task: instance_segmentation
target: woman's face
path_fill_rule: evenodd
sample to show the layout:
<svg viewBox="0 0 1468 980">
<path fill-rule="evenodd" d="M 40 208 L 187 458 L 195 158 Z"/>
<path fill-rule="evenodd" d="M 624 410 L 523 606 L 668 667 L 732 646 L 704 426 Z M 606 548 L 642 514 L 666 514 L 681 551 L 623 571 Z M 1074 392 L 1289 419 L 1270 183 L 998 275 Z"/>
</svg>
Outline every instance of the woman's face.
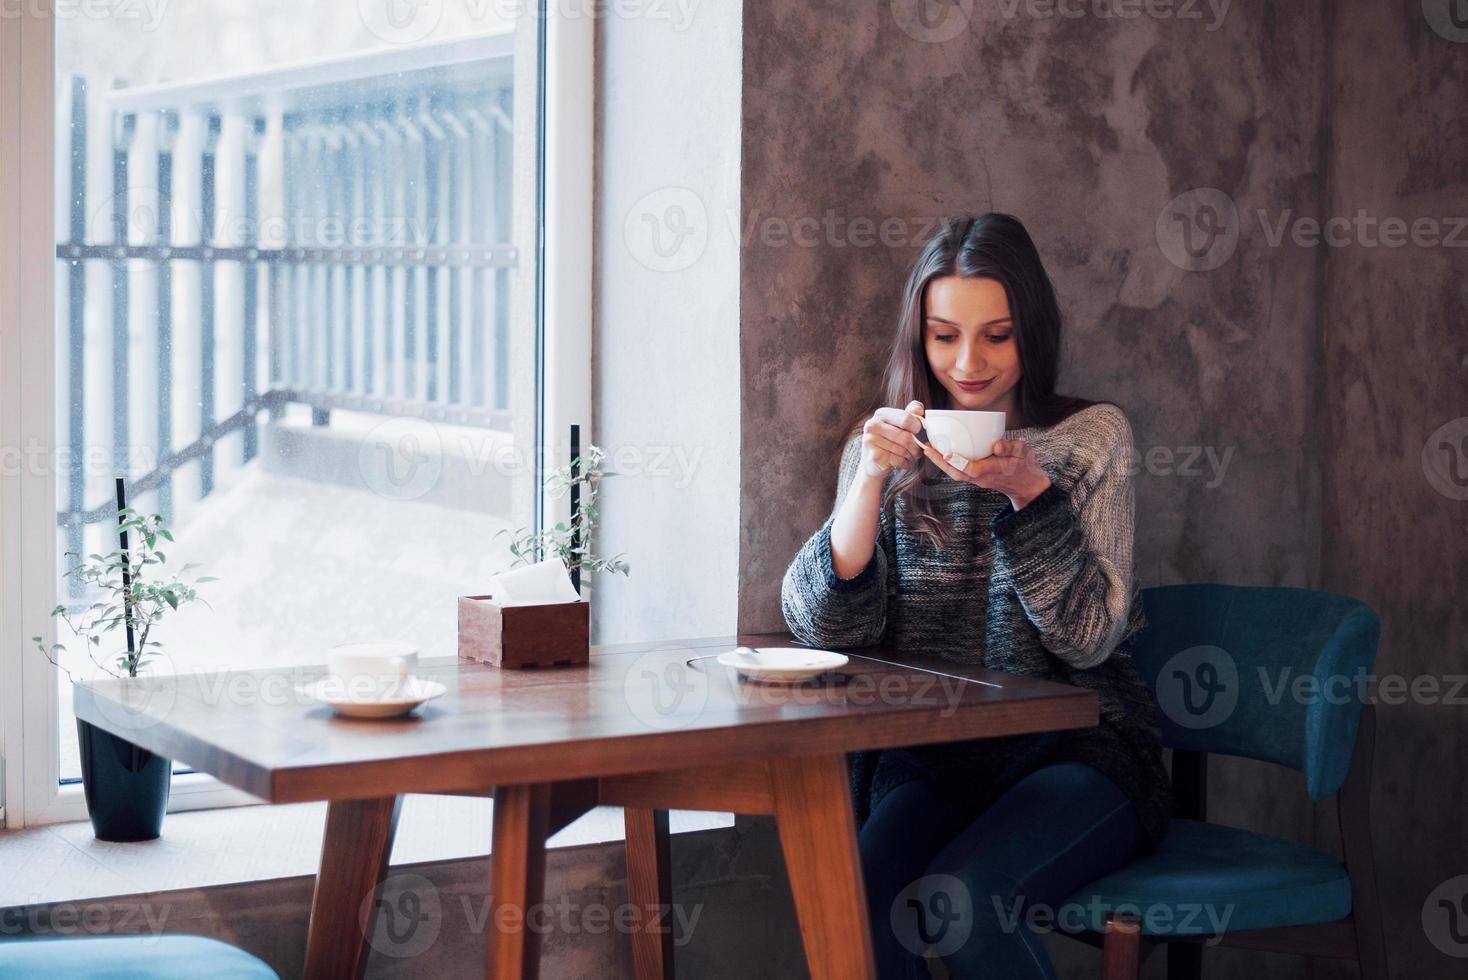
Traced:
<svg viewBox="0 0 1468 980">
<path fill-rule="evenodd" d="M 924 304 L 924 346 L 930 370 L 948 392 L 953 409 L 1006 411 L 1006 427 L 1018 427 L 1014 416 L 1021 368 L 1008 301 L 1003 285 L 995 279 L 948 276 L 932 279 L 926 288 Z M 980 382 L 970 387 L 963 382 Z"/>
</svg>

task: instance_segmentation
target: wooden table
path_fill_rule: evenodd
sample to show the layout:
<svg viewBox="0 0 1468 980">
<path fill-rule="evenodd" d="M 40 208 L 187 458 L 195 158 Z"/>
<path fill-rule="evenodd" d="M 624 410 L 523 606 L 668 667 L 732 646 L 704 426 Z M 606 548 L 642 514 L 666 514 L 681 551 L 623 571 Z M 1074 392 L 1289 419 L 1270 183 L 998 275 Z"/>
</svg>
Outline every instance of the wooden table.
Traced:
<svg viewBox="0 0 1468 980">
<path fill-rule="evenodd" d="M 750 684 L 706 657 L 728 648 L 657 644 L 594 653 L 590 666 L 518 672 L 447 660 L 425 661 L 419 673 L 446 683 L 449 692 L 407 720 L 348 720 L 296 694 L 293 685 L 321 676 L 322 667 L 99 681 L 75 686 L 76 716 L 272 803 L 329 800 L 322 858 L 311 911 L 306 967 L 308 977 L 361 977 L 374 922 L 358 914 L 384 879 L 402 794 L 473 794 L 494 796 L 487 977 L 536 977 L 539 937 L 524 928 L 523 911 L 542 902 L 546 838 L 600 803 L 625 806 L 629 902 L 641 907 L 670 906 L 667 810 L 700 809 L 775 816 L 812 978 L 836 980 L 875 976 L 844 753 L 864 749 L 1085 727 L 1098 723 L 1096 695 L 1078 688 L 920 658 L 897 659 L 882 648 L 861 648 L 841 670 L 793 689 Z M 632 936 L 634 967 L 639 978 L 672 976 L 672 933 L 654 922 Z M 758 646 L 793 645 L 785 634 L 745 634 L 738 641 Z"/>
</svg>

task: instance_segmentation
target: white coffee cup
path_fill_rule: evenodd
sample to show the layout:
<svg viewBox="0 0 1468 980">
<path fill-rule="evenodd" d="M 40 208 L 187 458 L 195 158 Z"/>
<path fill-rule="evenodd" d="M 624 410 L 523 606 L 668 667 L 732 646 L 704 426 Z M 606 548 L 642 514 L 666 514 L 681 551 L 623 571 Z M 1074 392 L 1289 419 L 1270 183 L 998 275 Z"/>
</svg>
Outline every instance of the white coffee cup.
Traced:
<svg viewBox="0 0 1468 980">
<path fill-rule="evenodd" d="M 341 687 L 344 694 L 350 698 L 366 700 L 387 700 L 397 696 L 407 683 L 417 662 L 417 651 L 409 645 L 392 642 L 360 642 L 334 645 L 328 652 L 328 676 Z"/>
<path fill-rule="evenodd" d="M 993 444 L 1004 437 L 1006 416 L 1004 412 L 995 411 L 945 410 L 926 410 L 921 418 L 931 446 L 940 453 L 954 452 L 954 457 L 948 462 L 956 468 L 963 468 L 969 460 L 986 458 L 992 454 Z"/>
</svg>

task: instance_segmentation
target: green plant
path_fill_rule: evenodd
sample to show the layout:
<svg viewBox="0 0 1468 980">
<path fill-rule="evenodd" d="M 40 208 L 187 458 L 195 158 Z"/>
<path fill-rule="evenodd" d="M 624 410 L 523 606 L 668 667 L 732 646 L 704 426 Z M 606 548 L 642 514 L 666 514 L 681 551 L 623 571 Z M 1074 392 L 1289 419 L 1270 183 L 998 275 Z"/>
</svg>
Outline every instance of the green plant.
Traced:
<svg viewBox="0 0 1468 980">
<path fill-rule="evenodd" d="M 210 576 L 195 577 L 190 583 L 182 577 L 196 565 L 189 563 L 165 580 L 153 581 L 167 559 L 158 542 L 173 542 L 174 538 L 160 514 L 142 515 L 129 507 L 118 511 L 118 529 L 138 539 L 125 551 L 120 548 L 106 554 L 91 554 L 82 562 L 78 553 L 65 553 L 74 562 L 65 575 L 81 583 L 84 589 L 99 589 L 105 597 L 91 604 L 74 620 L 64 605 L 57 605 L 51 613 L 85 641 L 88 654 L 93 663 L 111 675 L 120 677 L 97 656 L 105 635 L 119 628 L 130 628 L 137 642 L 115 656 L 116 666 L 135 678 L 140 667 L 161 650 L 161 643 L 149 635 L 166 613 L 192 601 L 206 601 L 197 595 L 195 586 L 217 580 Z M 57 659 L 67 649 L 60 642 L 47 647 L 41 635 L 31 638 L 51 663 L 72 676 Z"/>
<path fill-rule="evenodd" d="M 578 569 L 630 574 L 630 564 L 620 555 L 610 558 L 597 558 L 592 550 L 592 541 L 598 513 L 595 503 L 600 481 L 617 474 L 602 472 L 601 465 L 605 452 L 592 444 L 583 456 L 579 456 L 547 477 L 545 487 L 557 500 L 574 486 L 580 486 L 578 505 L 569 522 L 562 521 L 538 533 L 522 527 L 513 531 L 504 528 L 495 536 L 512 535 L 509 549 L 514 558 L 511 567 L 533 563 L 536 554 L 559 556 L 569 572 Z"/>
</svg>

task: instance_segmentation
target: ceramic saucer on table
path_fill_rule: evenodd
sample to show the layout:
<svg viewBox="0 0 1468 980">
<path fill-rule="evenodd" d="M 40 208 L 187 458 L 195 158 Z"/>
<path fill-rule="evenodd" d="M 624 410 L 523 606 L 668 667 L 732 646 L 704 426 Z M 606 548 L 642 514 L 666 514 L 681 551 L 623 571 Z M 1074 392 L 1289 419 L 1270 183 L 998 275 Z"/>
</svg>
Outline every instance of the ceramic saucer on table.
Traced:
<svg viewBox="0 0 1468 980">
<path fill-rule="evenodd" d="M 766 648 L 743 648 L 726 652 L 716 658 L 720 664 L 732 668 L 747 679 L 762 683 L 791 684 L 800 682 L 845 665 L 849 658 L 839 653 L 815 649 L 788 647 L 770 647 Z M 744 651 L 755 649 L 753 656 Z"/>
<path fill-rule="evenodd" d="M 445 685 L 440 682 L 409 676 L 398 691 L 387 697 L 373 697 L 349 692 L 339 679 L 328 676 L 317 681 L 296 687 L 300 693 L 329 706 L 342 715 L 359 718 L 390 718 L 407 714 L 426 702 L 441 696 L 447 691 Z"/>
</svg>

